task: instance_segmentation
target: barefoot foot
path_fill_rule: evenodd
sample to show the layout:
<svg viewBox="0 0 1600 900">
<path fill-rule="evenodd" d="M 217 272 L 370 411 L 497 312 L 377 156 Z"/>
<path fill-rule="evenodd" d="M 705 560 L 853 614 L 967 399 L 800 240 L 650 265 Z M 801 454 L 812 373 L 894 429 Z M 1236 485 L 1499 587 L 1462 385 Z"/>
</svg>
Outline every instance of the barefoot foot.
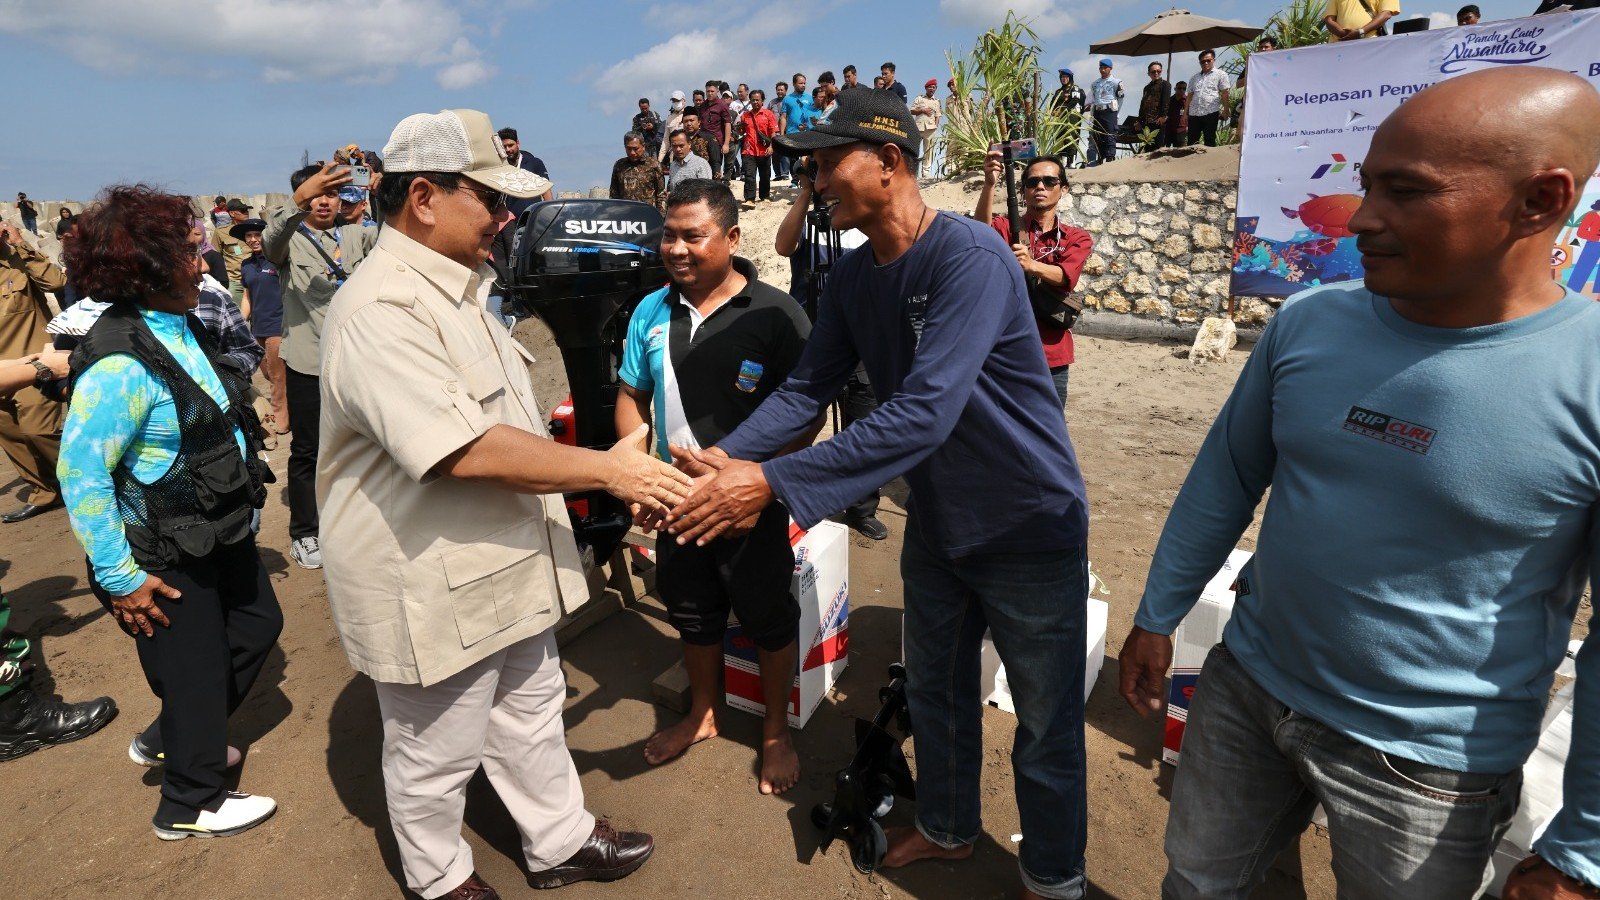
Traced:
<svg viewBox="0 0 1600 900">
<path fill-rule="evenodd" d="M 782 794 L 794 786 L 798 781 L 800 773 L 800 761 L 785 723 L 781 736 L 763 739 L 760 793 L 770 795 Z"/>
<path fill-rule="evenodd" d="M 676 724 L 658 732 L 647 741 L 644 751 L 645 760 L 652 765 L 660 765 L 678 757 L 694 744 L 718 735 L 714 712 L 708 711 L 704 715 L 692 713 Z"/>
<path fill-rule="evenodd" d="M 882 864 L 883 868 L 894 868 L 924 859 L 960 860 L 970 856 L 974 849 L 970 844 L 954 848 L 944 848 L 928 840 L 915 827 L 903 826 L 886 829 L 888 849 Z"/>
</svg>

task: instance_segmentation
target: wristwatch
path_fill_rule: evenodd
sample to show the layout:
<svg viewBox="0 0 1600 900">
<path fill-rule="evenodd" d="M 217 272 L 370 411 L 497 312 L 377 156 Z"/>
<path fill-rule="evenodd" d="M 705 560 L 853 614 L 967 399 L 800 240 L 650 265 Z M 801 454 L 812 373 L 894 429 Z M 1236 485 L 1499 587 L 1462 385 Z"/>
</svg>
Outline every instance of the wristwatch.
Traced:
<svg viewBox="0 0 1600 900">
<path fill-rule="evenodd" d="M 35 386 L 41 386 L 57 379 L 52 369 L 47 365 L 36 359 L 30 361 L 37 373 L 34 382 Z"/>
</svg>

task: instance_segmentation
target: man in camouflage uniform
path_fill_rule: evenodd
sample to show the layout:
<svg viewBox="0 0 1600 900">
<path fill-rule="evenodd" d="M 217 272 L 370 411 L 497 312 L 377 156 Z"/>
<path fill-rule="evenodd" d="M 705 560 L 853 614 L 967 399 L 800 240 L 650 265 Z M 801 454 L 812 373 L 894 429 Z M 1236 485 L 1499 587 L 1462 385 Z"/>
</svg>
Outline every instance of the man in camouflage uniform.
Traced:
<svg viewBox="0 0 1600 900">
<path fill-rule="evenodd" d="M 624 139 L 626 155 L 614 164 L 611 179 L 609 196 L 614 199 L 633 200 L 651 204 L 664 211 L 666 193 L 665 182 L 659 163 L 649 153 L 641 135 L 635 132 L 629 132 Z"/>
</svg>

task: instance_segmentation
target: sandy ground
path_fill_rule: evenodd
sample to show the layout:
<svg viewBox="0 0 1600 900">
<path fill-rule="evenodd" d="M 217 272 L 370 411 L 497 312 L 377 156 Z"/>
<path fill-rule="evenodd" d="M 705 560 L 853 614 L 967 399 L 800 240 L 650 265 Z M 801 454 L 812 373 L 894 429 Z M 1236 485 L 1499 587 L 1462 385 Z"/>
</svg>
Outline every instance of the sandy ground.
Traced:
<svg viewBox="0 0 1600 900">
<path fill-rule="evenodd" d="M 122 715 L 99 735 L 6 764 L 0 789 L 0 863 L 11 897 L 391 897 L 403 895 L 379 774 L 379 722 L 371 683 L 350 671 L 329 618 L 323 579 L 287 563 L 286 506 L 276 490 L 265 514 L 262 545 L 285 611 L 286 631 L 252 697 L 233 720 L 233 739 L 250 750 L 238 779 L 243 789 L 276 797 L 282 806 L 274 821 L 238 839 L 162 844 L 149 833 L 158 780 L 125 759 L 126 741 L 158 712 L 127 641 L 88 593 L 81 556 L 60 511 L 5 529 L 5 585 L 22 631 L 38 637 L 56 691 L 70 700 L 110 693 Z M 673 715 L 650 702 L 650 683 L 679 653 L 660 607 L 648 598 L 581 636 L 563 651 L 569 683 L 568 735 L 593 811 L 658 836 L 658 854 L 638 875 L 612 886 L 575 886 L 564 892 L 576 897 L 1004 897 L 1018 890 L 1012 835 L 1019 831 L 1008 757 L 1013 718 L 986 709 L 985 838 L 973 859 L 961 864 L 927 863 L 870 877 L 855 872 L 840 844 L 821 857 L 807 811 L 829 794 L 833 772 L 848 761 L 853 716 L 871 716 L 887 664 L 897 655 L 901 597 L 897 569 L 904 490 L 891 485 L 883 511 L 893 535 L 883 544 L 852 538 L 851 666 L 798 740 L 807 772 L 801 785 L 782 799 L 759 796 L 754 772 L 758 720 L 737 711 L 724 715 L 725 735 L 664 768 L 651 769 L 642 761 L 642 741 Z M 1084 339 L 1068 416 L 1093 498 L 1092 559 L 1111 592 L 1110 656 L 1126 633 L 1164 513 L 1211 418 L 1231 385 L 1245 354 L 1200 371 L 1171 355 L 1171 346 Z M 1108 659 L 1089 706 L 1090 873 L 1100 897 L 1145 898 L 1157 895 L 1169 773 L 1159 763 L 1160 723 L 1140 720 L 1115 696 L 1115 659 Z M 516 830 L 480 774 L 470 794 L 466 833 L 483 876 L 508 896 L 524 895 Z M 1324 839 L 1305 839 L 1306 897 L 1332 897 Z M 543 391 L 560 391 L 558 363 L 537 322 L 526 322 L 518 334 L 540 351 L 536 374 Z M 1302 897 L 1296 878 L 1278 872 L 1264 897 Z M 286 440 L 271 458 L 281 476 L 287 455 Z"/>
<path fill-rule="evenodd" d="M 287 563 L 287 512 L 280 488 L 266 510 L 261 548 L 284 607 L 287 628 L 257 687 L 233 721 L 232 739 L 249 751 L 238 777 L 241 788 L 279 799 L 276 819 L 243 836 L 219 841 L 157 842 L 148 825 L 157 800 L 157 777 L 127 762 L 126 741 L 158 712 L 129 645 L 87 591 L 82 558 L 61 511 L 0 529 L 6 541 L 1 571 L 15 610 L 15 626 L 37 638 L 55 690 L 71 701 L 110 693 L 122 715 L 95 737 L 3 764 L 0 798 L 0 871 L 5 872 L 7 898 L 263 897 L 370 898 L 404 896 L 379 770 L 380 725 L 371 682 L 350 672 L 329 617 L 323 578 Z M 562 648 L 568 683 L 567 735 L 593 811 L 657 836 L 659 852 L 639 874 L 613 885 L 574 885 L 562 893 L 569 897 L 981 898 L 1014 896 L 1019 888 L 1012 835 L 1020 831 L 1007 758 L 1015 719 L 995 709 L 985 709 L 984 836 L 974 857 L 962 863 L 927 863 L 865 877 L 854 870 L 841 844 L 821 855 L 807 812 L 830 793 L 833 773 L 849 760 L 853 716 L 871 716 L 887 664 L 897 656 L 902 599 L 896 564 L 904 523 L 902 487 L 890 485 L 882 514 L 893 534 L 883 544 L 852 537 L 851 665 L 797 741 L 806 771 L 800 786 L 781 799 L 759 796 L 754 769 L 758 719 L 735 711 L 723 715 L 724 737 L 699 746 L 677 762 L 654 770 L 642 760 L 642 742 L 674 715 L 651 703 L 650 683 L 679 653 L 660 606 L 648 597 Z M 1087 712 L 1090 896 L 1140 900 L 1157 896 L 1171 771 L 1159 763 L 1161 723 L 1137 718 L 1116 695 L 1116 655 L 1126 634 L 1165 513 L 1217 408 L 1231 387 L 1246 353 L 1200 370 L 1173 356 L 1171 345 L 1082 339 L 1068 419 L 1093 502 L 1091 556 L 1111 604 L 1108 655 Z M 524 896 L 519 841 L 508 816 L 480 773 L 469 792 L 465 834 L 482 875 L 507 897 Z M 1258 898 L 1333 898 L 1327 840 L 1313 830 L 1281 860 Z M 517 334 L 540 355 L 535 374 L 546 397 L 563 392 L 558 360 L 538 322 L 525 322 Z M 19 485 L 0 462 L 0 491 L 14 496 Z M 271 459 L 281 478 L 288 452 L 286 439 Z M 890 824 L 908 821 L 904 806 L 890 813 Z"/>
</svg>

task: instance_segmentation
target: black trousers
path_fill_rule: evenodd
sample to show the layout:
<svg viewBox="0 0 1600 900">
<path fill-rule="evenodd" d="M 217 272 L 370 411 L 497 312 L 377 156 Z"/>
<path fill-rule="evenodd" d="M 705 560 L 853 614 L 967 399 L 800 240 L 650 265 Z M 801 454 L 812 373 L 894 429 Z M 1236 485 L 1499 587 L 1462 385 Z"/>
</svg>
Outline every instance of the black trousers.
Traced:
<svg viewBox="0 0 1600 900">
<path fill-rule="evenodd" d="M 756 156 L 746 155 L 742 157 L 743 177 L 743 199 L 748 202 L 756 199 L 759 178 L 759 198 L 764 201 L 771 198 L 772 156 Z"/>
<path fill-rule="evenodd" d="M 200 809 L 216 809 L 225 793 L 227 720 L 248 694 L 283 626 L 282 613 L 253 537 L 218 549 L 205 558 L 154 574 L 183 595 L 177 600 L 155 599 L 171 626 L 153 625 L 153 636 L 134 635 L 140 664 L 151 690 L 162 702 L 159 718 L 160 748 L 166 755 L 161 796 L 155 819 L 165 823 L 193 823 Z M 111 609 L 111 598 L 94 579 L 90 565 L 91 588 L 104 607 Z"/>
<path fill-rule="evenodd" d="M 1188 142 L 1190 146 L 1203 141 L 1206 146 L 1217 146 L 1217 132 L 1220 120 L 1220 112 L 1202 115 L 1191 115 L 1189 119 Z"/>
<path fill-rule="evenodd" d="M 857 370 L 848 380 L 840 399 L 841 419 L 842 427 L 847 428 L 854 422 L 869 415 L 879 404 L 868 380 L 864 367 L 858 366 Z M 875 488 L 870 494 L 847 508 L 845 512 L 847 516 L 861 518 L 876 516 L 882 490 Z"/>
<path fill-rule="evenodd" d="M 290 513 L 289 533 L 291 540 L 318 536 L 319 520 L 315 491 L 320 415 L 320 377 L 308 375 L 286 367 L 286 389 L 289 417 L 293 427 L 287 471 L 287 490 Z"/>
</svg>

